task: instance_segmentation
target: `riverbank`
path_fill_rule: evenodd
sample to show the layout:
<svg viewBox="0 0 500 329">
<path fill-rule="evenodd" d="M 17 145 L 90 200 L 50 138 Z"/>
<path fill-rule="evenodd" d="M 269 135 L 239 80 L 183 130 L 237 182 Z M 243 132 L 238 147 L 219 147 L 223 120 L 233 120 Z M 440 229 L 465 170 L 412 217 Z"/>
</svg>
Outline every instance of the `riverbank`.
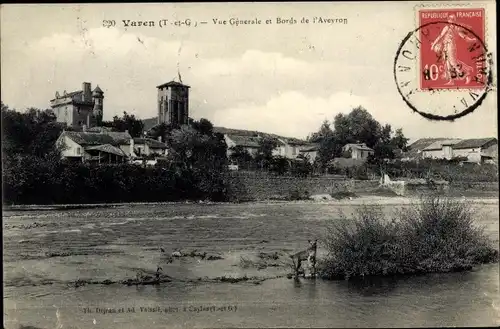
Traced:
<svg viewBox="0 0 500 329">
<path fill-rule="evenodd" d="M 3 211 L 64 210 L 91 209 L 128 207 L 147 206 L 189 205 L 213 205 L 236 204 L 320 204 L 343 205 L 360 205 L 365 204 L 388 205 L 395 205 L 410 204 L 418 199 L 418 197 L 406 197 L 394 196 L 390 197 L 384 196 L 376 196 L 364 195 L 337 200 L 338 199 L 327 199 L 327 195 L 320 194 L 311 196 L 312 200 L 298 200 L 294 201 L 278 200 L 261 200 L 241 202 L 222 202 L 200 201 L 159 202 L 140 202 L 118 203 L 70 204 L 44 205 L 3 205 Z M 466 199 L 468 202 L 476 204 L 499 204 L 499 197 L 463 197 L 443 197 L 446 198 L 460 200 Z"/>
</svg>

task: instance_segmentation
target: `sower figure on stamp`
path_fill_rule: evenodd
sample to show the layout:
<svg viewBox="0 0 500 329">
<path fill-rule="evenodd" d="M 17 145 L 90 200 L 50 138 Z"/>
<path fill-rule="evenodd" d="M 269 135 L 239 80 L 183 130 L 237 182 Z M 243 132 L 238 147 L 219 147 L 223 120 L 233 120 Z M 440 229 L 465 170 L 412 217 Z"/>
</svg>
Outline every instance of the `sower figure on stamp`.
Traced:
<svg viewBox="0 0 500 329">
<path fill-rule="evenodd" d="M 298 276 L 302 269 L 303 277 L 305 277 L 305 271 L 301 268 L 302 261 L 307 261 L 310 274 L 313 279 L 316 275 L 316 265 L 317 243 L 317 239 L 314 241 L 308 240 L 309 246 L 306 250 L 301 251 L 290 256 L 292 259 L 294 266 L 294 275 L 297 280 Z"/>
<path fill-rule="evenodd" d="M 455 82 L 453 80 L 457 78 L 466 80 L 467 85 L 471 79 L 470 75 L 473 69 L 462 61 L 457 58 L 457 53 L 456 38 L 459 37 L 470 42 L 476 40 L 476 39 L 467 35 L 466 31 L 458 26 L 454 25 L 456 19 L 454 15 L 449 15 L 448 20 L 449 24 L 445 26 L 438 37 L 434 41 L 431 46 L 432 50 L 439 54 L 439 58 L 444 62 L 444 68 L 443 79 L 449 80 L 445 85 L 451 85 Z"/>
</svg>

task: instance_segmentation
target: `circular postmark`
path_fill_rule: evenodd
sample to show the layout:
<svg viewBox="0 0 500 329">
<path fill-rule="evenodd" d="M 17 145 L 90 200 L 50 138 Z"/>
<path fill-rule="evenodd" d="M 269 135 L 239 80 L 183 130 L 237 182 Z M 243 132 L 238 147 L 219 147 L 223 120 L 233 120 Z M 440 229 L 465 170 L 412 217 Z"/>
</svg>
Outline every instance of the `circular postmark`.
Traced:
<svg viewBox="0 0 500 329">
<path fill-rule="evenodd" d="M 393 71 L 397 89 L 406 104 L 415 112 L 428 119 L 453 121 L 472 112 L 481 105 L 493 85 L 492 56 L 488 51 L 481 34 L 474 31 L 469 27 L 455 22 L 452 17 L 445 21 L 441 20 L 425 23 L 409 33 L 402 41 L 396 52 Z"/>
</svg>

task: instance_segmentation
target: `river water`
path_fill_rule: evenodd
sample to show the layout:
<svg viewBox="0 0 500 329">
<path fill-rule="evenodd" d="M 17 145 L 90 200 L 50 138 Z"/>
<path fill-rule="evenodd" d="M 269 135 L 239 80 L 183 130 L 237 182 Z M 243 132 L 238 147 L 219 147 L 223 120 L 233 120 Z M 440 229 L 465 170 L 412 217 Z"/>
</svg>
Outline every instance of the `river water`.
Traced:
<svg viewBox="0 0 500 329">
<path fill-rule="evenodd" d="M 334 220 L 339 210 L 349 212 L 357 208 L 355 204 L 324 203 L 196 205 L 128 206 L 117 208 L 52 211 L 4 211 L 4 328 L 121 328 L 272 327 L 373 327 L 500 326 L 499 264 L 484 265 L 466 273 L 435 274 L 416 277 L 373 279 L 362 282 L 303 280 L 296 282 L 285 277 L 272 278 L 288 272 L 286 268 L 243 268 L 238 264 L 242 256 L 251 257 L 259 252 L 275 252 L 284 253 L 303 248 L 308 238 L 321 236 L 328 221 Z M 162 264 L 162 268 L 174 278 L 191 278 L 192 282 L 175 281 L 153 286 L 139 286 L 88 284 L 77 288 L 70 284 L 76 279 L 119 280 L 134 277 L 137 269 L 153 271 L 160 262 L 158 245 L 170 252 L 176 248 L 198 250 L 221 256 L 221 260 L 180 259 L 171 264 Z M 493 242 L 498 244 L 499 227 L 498 201 L 477 205 L 477 223 L 482 225 Z M 268 279 L 258 284 L 247 282 L 209 282 L 208 279 L 223 276 L 241 277 L 243 275 Z M 389 216 L 397 205 L 385 204 L 383 209 Z"/>
</svg>

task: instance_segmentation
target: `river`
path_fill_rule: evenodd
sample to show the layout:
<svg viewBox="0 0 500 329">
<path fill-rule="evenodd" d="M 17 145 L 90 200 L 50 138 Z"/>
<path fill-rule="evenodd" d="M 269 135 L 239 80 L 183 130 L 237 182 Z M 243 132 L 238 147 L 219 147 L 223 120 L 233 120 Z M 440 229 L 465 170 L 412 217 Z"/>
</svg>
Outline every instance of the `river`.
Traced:
<svg viewBox="0 0 500 329">
<path fill-rule="evenodd" d="M 328 222 L 335 219 L 339 210 L 350 212 L 358 206 L 354 201 L 319 203 L 276 203 L 199 205 L 195 204 L 141 205 L 96 209 L 30 211 L 4 211 L 4 324 L 5 328 L 137 328 L 256 327 L 365 327 L 500 326 L 499 264 L 484 265 L 465 273 L 437 274 L 414 277 L 374 279 L 363 282 L 328 281 L 303 279 L 298 283 L 280 276 L 288 271 L 285 266 L 263 269 L 239 267 L 242 256 L 252 258 L 258 252 L 279 252 L 281 259 L 288 252 L 304 248 L 308 238 L 321 237 Z M 76 280 L 121 280 L 134 277 L 138 269 L 153 272 L 159 263 L 171 277 L 181 279 L 153 286 L 140 286 L 89 284 L 77 287 L 70 284 Z M 499 227 L 498 200 L 485 203 L 475 203 L 477 223 L 484 226 L 489 237 L 498 245 Z M 169 252 L 180 248 L 207 252 L 223 259 L 210 260 L 195 258 L 182 258 L 170 264 L 162 263 L 160 246 Z M 239 277 L 243 275 L 267 279 L 258 284 L 251 282 L 209 282 L 209 279 L 223 276 Z M 388 216 L 399 206 L 392 204 L 381 206 Z"/>
</svg>

